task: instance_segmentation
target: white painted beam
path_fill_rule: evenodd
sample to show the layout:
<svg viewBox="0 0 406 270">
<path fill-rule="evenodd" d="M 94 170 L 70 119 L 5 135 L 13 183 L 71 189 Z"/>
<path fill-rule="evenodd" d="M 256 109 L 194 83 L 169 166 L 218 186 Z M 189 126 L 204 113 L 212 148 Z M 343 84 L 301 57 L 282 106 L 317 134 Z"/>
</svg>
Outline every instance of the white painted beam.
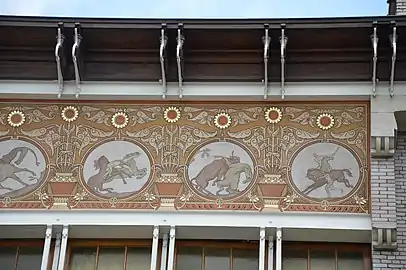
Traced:
<svg viewBox="0 0 406 270">
<path fill-rule="evenodd" d="M 66 257 L 67 245 L 69 231 L 69 227 L 66 225 L 64 225 L 62 230 L 62 234 L 61 243 L 59 260 L 58 265 L 58 270 L 64 270 L 65 268 L 65 261 Z"/>
<path fill-rule="evenodd" d="M 159 237 L 159 226 L 154 226 L 153 233 L 152 243 L 151 258 L 151 263 L 150 270 L 156 270 L 157 264 L 158 245 Z"/>
<path fill-rule="evenodd" d="M 304 98 L 310 100 L 316 100 L 341 97 L 339 99 L 359 99 L 361 98 L 370 99 L 372 92 L 372 85 L 368 82 L 332 82 L 302 83 L 287 83 L 285 89 L 285 100 L 297 100 L 299 95 L 301 101 Z M 158 83 L 124 82 L 82 82 L 80 100 L 102 99 L 107 100 L 121 99 L 130 100 L 162 100 L 162 86 Z M 183 86 L 184 92 L 184 100 L 209 99 L 219 100 L 228 98 L 246 100 L 263 100 L 263 84 L 259 82 L 257 83 L 185 83 Z M 52 81 L 0 81 L 0 98 L 10 99 L 20 98 L 27 99 L 31 98 L 38 99 L 56 99 L 58 92 L 57 83 Z M 61 99 L 75 99 L 76 87 L 75 82 L 66 82 L 64 88 L 64 94 Z M 280 86 L 277 82 L 269 86 L 269 100 L 281 100 L 280 91 Z M 178 99 L 178 85 L 175 83 L 169 83 L 167 90 L 167 99 Z M 398 82 L 396 85 L 396 93 L 394 98 L 406 95 L 406 82 Z M 378 85 L 377 90 L 377 97 L 382 96 L 388 97 L 387 85 L 384 83 Z"/>
<path fill-rule="evenodd" d="M 113 210 L 84 211 L 78 210 L 71 211 L 57 210 L 21 210 L 17 211 L 4 211 L 0 212 L 0 225 L 45 225 L 49 224 L 56 225 L 118 225 L 163 226 L 175 225 L 178 226 L 191 226 L 246 227 L 276 227 L 291 228 L 324 229 L 361 230 L 372 230 L 370 215 L 366 214 L 322 213 L 300 213 L 286 212 L 282 213 L 278 212 L 274 213 L 246 212 L 235 212 L 179 211 L 170 213 L 162 211 L 144 211 L 140 212 Z"/>
<path fill-rule="evenodd" d="M 268 241 L 268 270 L 273 270 L 274 266 L 274 238 L 273 236 L 269 236 Z"/>
<path fill-rule="evenodd" d="M 169 239 L 169 244 L 168 261 L 167 270 L 173 270 L 174 268 L 175 249 L 176 234 L 176 230 L 175 226 L 171 226 L 170 228 Z"/>
<path fill-rule="evenodd" d="M 48 262 L 49 258 L 50 250 L 52 235 L 52 225 L 48 225 L 46 229 L 45 236 L 45 238 L 43 252 L 41 267 L 41 270 L 47 270 L 48 268 Z"/>
<path fill-rule="evenodd" d="M 168 246 L 168 235 L 169 234 L 165 233 L 162 238 L 162 244 L 161 255 L 161 259 L 160 270 L 166 270 L 167 268 L 167 264 Z"/>
<path fill-rule="evenodd" d="M 282 270 L 282 230 L 281 228 L 277 228 L 276 235 L 276 269 L 274 270 Z"/>
<path fill-rule="evenodd" d="M 261 227 L 260 230 L 259 239 L 260 237 L 259 246 L 259 270 L 265 270 L 265 241 L 266 229 L 265 227 Z"/>
</svg>

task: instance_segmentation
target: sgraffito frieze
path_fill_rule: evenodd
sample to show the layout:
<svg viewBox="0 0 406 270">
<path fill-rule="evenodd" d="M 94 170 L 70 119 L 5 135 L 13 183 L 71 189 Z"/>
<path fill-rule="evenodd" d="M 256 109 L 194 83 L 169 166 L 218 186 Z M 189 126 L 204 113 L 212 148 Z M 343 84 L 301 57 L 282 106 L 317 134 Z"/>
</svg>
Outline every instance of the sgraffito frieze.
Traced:
<svg viewBox="0 0 406 270">
<path fill-rule="evenodd" d="M 18 106 L 3 104 L 0 108 L 0 200 L 3 208 L 100 208 L 178 210 L 308 211 L 365 213 L 369 211 L 368 186 L 369 182 L 368 103 L 336 103 L 292 104 L 282 103 L 269 106 L 258 104 L 249 105 L 237 104 L 193 104 L 189 103 L 168 105 L 79 104 L 25 104 Z"/>
</svg>

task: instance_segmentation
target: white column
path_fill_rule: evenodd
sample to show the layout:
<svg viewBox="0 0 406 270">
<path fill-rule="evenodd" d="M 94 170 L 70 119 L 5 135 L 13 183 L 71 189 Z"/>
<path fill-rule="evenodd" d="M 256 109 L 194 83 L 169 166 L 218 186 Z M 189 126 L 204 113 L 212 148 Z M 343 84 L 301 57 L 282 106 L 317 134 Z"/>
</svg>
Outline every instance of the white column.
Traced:
<svg viewBox="0 0 406 270">
<path fill-rule="evenodd" d="M 175 248 L 175 243 L 176 239 L 175 232 L 175 226 L 171 226 L 170 228 L 169 241 L 168 263 L 167 270 L 173 270 L 174 266 Z"/>
<path fill-rule="evenodd" d="M 52 270 L 58 270 L 58 265 L 60 253 L 61 239 L 61 233 L 57 233 L 56 236 L 56 237 L 54 252 L 52 267 Z"/>
<path fill-rule="evenodd" d="M 45 236 L 45 238 L 43 252 L 41 267 L 41 270 L 47 270 L 48 262 L 49 258 L 50 248 L 52 236 L 52 225 L 48 225 L 46 229 Z"/>
<path fill-rule="evenodd" d="M 259 251 L 259 270 L 265 270 L 265 236 L 266 232 L 265 227 L 261 227 L 260 230 L 260 234 Z"/>
<path fill-rule="evenodd" d="M 274 270 L 282 270 L 282 230 L 281 228 L 277 228 L 276 237 L 276 269 Z"/>
<path fill-rule="evenodd" d="M 167 262 L 168 244 L 168 235 L 166 232 L 163 236 L 162 242 L 161 257 L 161 263 L 160 270 L 166 270 L 167 268 Z"/>
<path fill-rule="evenodd" d="M 58 266 L 58 270 L 64 270 L 66 254 L 67 245 L 69 229 L 68 230 L 68 225 L 64 225 L 62 231 L 62 235 L 60 251 L 59 261 Z"/>
<path fill-rule="evenodd" d="M 274 262 L 274 242 L 273 244 L 274 239 L 273 236 L 269 236 L 268 243 L 268 270 L 273 270 Z"/>
<path fill-rule="evenodd" d="M 156 270 L 157 262 L 158 247 L 159 235 L 159 226 L 154 226 L 153 231 L 152 252 L 151 250 L 151 262 L 150 269 L 152 270 Z"/>
</svg>

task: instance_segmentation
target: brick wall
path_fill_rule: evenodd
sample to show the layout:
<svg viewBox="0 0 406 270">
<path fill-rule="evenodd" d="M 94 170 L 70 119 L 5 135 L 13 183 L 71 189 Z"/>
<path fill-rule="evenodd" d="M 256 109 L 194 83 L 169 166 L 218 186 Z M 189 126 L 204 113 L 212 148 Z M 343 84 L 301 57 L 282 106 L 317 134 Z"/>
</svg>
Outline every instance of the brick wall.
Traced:
<svg viewBox="0 0 406 270">
<path fill-rule="evenodd" d="M 396 15 L 406 15 L 406 0 L 396 0 Z"/>
<path fill-rule="evenodd" d="M 373 266 L 373 270 L 402 269 L 406 269 L 406 133 L 398 134 L 397 145 L 394 158 L 375 158 L 371 159 L 371 189 L 372 211 L 372 223 L 393 222 L 397 222 L 397 235 L 398 249 L 392 252 L 388 251 L 372 251 Z"/>
</svg>

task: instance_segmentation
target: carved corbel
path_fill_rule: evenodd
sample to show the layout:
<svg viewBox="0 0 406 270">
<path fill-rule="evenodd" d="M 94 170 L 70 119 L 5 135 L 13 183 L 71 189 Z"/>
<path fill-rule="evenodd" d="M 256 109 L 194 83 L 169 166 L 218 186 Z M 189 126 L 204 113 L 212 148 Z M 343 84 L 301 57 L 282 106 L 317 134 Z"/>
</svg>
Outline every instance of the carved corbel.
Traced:
<svg viewBox="0 0 406 270">
<path fill-rule="evenodd" d="M 372 227 L 372 245 L 374 250 L 396 250 L 397 248 L 397 233 L 396 224 L 394 223 L 384 223 L 380 224 L 374 224 Z"/>
<path fill-rule="evenodd" d="M 395 151 L 395 146 L 396 136 L 372 136 L 371 139 L 371 153 L 372 157 L 391 157 L 394 155 Z"/>
<path fill-rule="evenodd" d="M 160 57 L 161 73 L 161 75 L 162 77 L 160 81 L 162 85 L 163 89 L 163 93 L 162 96 L 164 100 L 166 98 L 167 90 L 166 71 L 166 49 L 167 41 L 166 28 L 166 24 L 162 24 L 161 28 L 160 45 L 160 49 L 159 53 Z"/>
<path fill-rule="evenodd" d="M 264 52 L 263 56 L 264 62 L 264 81 L 263 79 L 264 87 L 264 99 L 267 99 L 268 95 L 268 62 L 270 50 L 270 45 L 271 39 L 269 35 L 269 26 L 270 25 L 266 24 L 264 26 L 265 33 L 263 38 L 264 48 Z"/>
<path fill-rule="evenodd" d="M 377 21 L 373 22 L 373 33 L 371 36 L 372 45 L 373 49 L 373 59 L 372 78 L 372 94 L 374 98 L 376 95 L 377 75 L 377 70 L 378 50 L 378 45 L 379 39 L 377 33 Z"/>
<path fill-rule="evenodd" d="M 82 37 L 80 31 L 80 24 L 76 22 L 74 30 L 74 43 L 72 47 L 72 56 L 74 68 L 75 78 L 76 88 L 76 92 L 75 97 L 78 99 L 81 91 L 81 81 L 79 61 L 79 52 L 82 39 Z"/>
<path fill-rule="evenodd" d="M 177 61 L 178 79 L 178 84 L 179 98 L 183 98 L 183 64 L 182 60 L 183 56 L 183 47 L 184 41 L 183 28 L 183 24 L 178 24 L 177 37 L 176 57 Z"/>
<path fill-rule="evenodd" d="M 288 38 L 285 33 L 286 24 L 281 24 L 281 34 L 280 38 L 281 54 L 281 98 L 284 99 L 285 97 L 285 64 L 286 48 L 288 40 Z"/>
<path fill-rule="evenodd" d="M 391 43 L 392 49 L 392 56 L 390 81 L 390 86 L 389 91 L 390 97 L 393 97 L 394 93 L 394 86 L 395 66 L 396 61 L 397 43 L 397 30 L 395 22 L 392 22 L 392 33 L 389 37 Z"/>
<path fill-rule="evenodd" d="M 59 24 L 58 22 L 57 35 L 56 40 L 57 38 L 57 40 L 55 48 L 55 55 L 57 70 L 58 93 L 58 99 L 62 96 L 64 88 L 63 67 L 64 58 L 63 53 L 63 47 L 65 36 L 64 38 L 63 29 L 63 24 L 61 21 Z"/>
</svg>

